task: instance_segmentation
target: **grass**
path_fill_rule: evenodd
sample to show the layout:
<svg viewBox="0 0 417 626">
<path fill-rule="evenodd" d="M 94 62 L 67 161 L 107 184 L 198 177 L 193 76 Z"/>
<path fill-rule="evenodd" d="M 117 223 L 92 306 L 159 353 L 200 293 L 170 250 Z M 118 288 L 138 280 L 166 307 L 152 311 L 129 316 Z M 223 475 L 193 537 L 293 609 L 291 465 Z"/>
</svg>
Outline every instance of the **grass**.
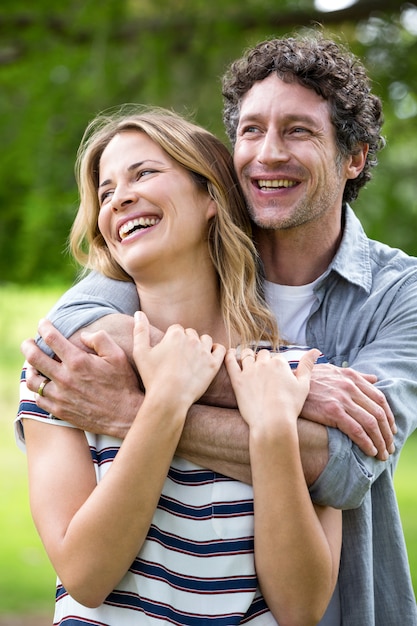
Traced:
<svg viewBox="0 0 417 626">
<path fill-rule="evenodd" d="M 23 361 L 19 348 L 21 341 L 28 336 L 34 336 L 38 319 L 44 315 L 62 291 L 62 286 L 56 289 L 24 288 L 9 286 L 0 286 L 1 307 L 0 322 L 0 461 L 1 486 L 0 514 L 0 615 L 10 613 L 35 613 L 45 610 L 51 611 L 54 601 L 55 576 L 34 527 L 29 510 L 25 455 L 16 447 L 13 430 L 13 422 L 18 404 L 18 394 L 20 371 Z"/>
<path fill-rule="evenodd" d="M 16 447 L 12 425 L 18 403 L 18 382 L 23 359 L 19 349 L 22 339 L 35 334 L 37 321 L 42 317 L 63 291 L 63 287 L 43 289 L 39 287 L 23 288 L 12 286 L 0 286 L 1 311 L 0 309 L 0 465 L 1 485 L 0 518 L 0 616 L 9 613 L 28 613 L 33 614 L 44 611 L 51 612 L 54 601 L 55 576 L 32 523 L 28 503 L 27 481 L 25 455 Z M 411 437 L 404 450 L 396 474 L 396 486 L 413 578 L 414 589 L 417 590 L 417 492 L 415 485 L 415 460 L 417 456 L 417 433 Z"/>
</svg>

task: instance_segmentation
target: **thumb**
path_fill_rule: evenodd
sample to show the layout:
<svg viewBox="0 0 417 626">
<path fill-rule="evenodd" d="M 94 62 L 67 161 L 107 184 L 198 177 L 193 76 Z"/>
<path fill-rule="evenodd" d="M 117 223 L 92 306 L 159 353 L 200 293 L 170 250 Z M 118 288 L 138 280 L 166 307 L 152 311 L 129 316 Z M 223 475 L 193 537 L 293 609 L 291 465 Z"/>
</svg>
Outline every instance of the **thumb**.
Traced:
<svg viewBox="0 0 417 626">
<path fill-rule="evenodd" d="M 321 353 L 318 349 L 311 349 L 302 356 L 300 360 L 297 368 L 295 374 L 298 379 L 305 378 L 310 379 L 313 368 L 316 361 L 319 357 Z"/>
<path fill-rule="evenodd" d="M 150 326 L 149 321 L 145 313 L 141 311 L 136 311 L 134 315 L 134 329 L 133 333 L 134 349 L 134 355 L 138 353 L 143 354 L 150 350 Z"/>
<path fill-rule="evenodd" d="M 89 350 L 89 351 L 94 353 L 101 357 L 106 358 L 113 356 L 122 350 L 107 332 L 103 330 L 93 332 L 83 331 L 80 336 L 82 342 Z"/>
</svg>

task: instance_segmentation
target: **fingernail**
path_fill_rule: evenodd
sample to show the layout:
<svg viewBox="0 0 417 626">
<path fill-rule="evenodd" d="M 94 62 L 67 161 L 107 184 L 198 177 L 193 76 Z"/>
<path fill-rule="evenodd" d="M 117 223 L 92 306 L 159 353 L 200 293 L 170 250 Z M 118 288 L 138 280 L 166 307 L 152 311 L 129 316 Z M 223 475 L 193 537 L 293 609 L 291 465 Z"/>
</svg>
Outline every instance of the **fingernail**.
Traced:
<svg viewBox="0 0 417 626">
<path fill-rule="evenodd" d="M 389 456 L 389 455 L 388 451 L 385 450 L 382 455 L 382 460 L 384 461 L 388 460 Z"/>
<path fill-rule="evenodd" d="M 394 453 L 396 448 L 395 447 L 394 443 L 393 443 L 389 446 L 388 451 L 391 455 L 392 454 Z"/>
</svg>

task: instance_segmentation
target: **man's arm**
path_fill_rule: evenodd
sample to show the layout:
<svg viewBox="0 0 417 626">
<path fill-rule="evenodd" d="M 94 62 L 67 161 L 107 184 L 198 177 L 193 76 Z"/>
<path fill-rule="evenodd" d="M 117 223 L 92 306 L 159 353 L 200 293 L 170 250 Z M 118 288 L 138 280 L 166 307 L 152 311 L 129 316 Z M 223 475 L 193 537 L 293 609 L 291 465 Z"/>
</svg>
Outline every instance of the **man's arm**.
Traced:
<svg viewBox="0 0 417 626">
<path fill-rule="evenodd" d="M 404 258 L 401 263 L 406 268 L 401 273 L 388 271 L 389 264 L 379 285 L 375 278 L 375 289 L 367 315 L 361 319 L 358 314 L 358 321 L 363 327 L 360 332 L 368 340 L 351 342 L 351 353 L 344 349 L 342 358 L 353 368 L 362 372 L 371 371 L 377 376 L 376 388 L 383 393 L 396 419 L 395 450 L 386 462 L 381 462 L 374 457 L 364 454 L 359 446 L 355 445 L 338 430 L 329 428 L 329 462 L 311 491 L 313 501 L 339 508 L 355 508 L 359 506 L 369 489 L 383 471 L 394 472 L 403 446 L 410 435 L 417 427 L 417 413 L 415 409 L 415 400 L 417 396 L 417 310 L 415 304 L 417 297 L 417 277 L 415 261 Z M 349 319 L 355 316 L 355 309 L 348 302 L 345 306 Z M 344 326 L 345 320 L 338 318 L 337 324 Z M 387 286 L 386 281 L 391 275 L 391 284 Z M 376 308 L 372 316 L 372 307 Z"/>
<path fill-rule="evenodd" d="M 48 317 L 59 331 L 67 338 L 72 337 L 76 338 L 82 328 L 92 325 L 98 320 L 105 316 L 118 313 L 132 316 L 140 308 L 137 291 L 133 282 L 122 281 L 109 278 L 96 272 L 92 271 L 82 279 L 65 292 L 50 311 Z M 39 346 L 48 354 L 53 354 L 48 346 L 39 335 L 37 339 Z M 129 351 L 131 352 L 132 341 L 129 337 Z"/>
<path fill-rule="evenodd" d="M 40 406 L 83 429 L 124 437 L 140 402 L 140 395 L 120 352 L 116 352 L 113 369 L 108 346 L 105 362 L 84 352 L 61 352 L 62 364 L 49 360 L 29 341 L 24 346 L 25 355 L 32 364 L 52 380 L 45 389 L 46 397 L 38 399 Z M 131 318 L 109 314 L 121 311 L 130 316 L 139 304 L 134 284 L 118 282 L 93 273 L 66 293 L 49 316 L 67 334 L 76 331 L 72 339 L 85 348 L 91 336 L 78 329 L 96 318 L 90 329 L 107 328 L 127 353 L 131 353 Z M 375 378 L 351 380 L 354 370 L 344 370 L 341 376 L 339 368 L 327 366 L 329 375 L 316 386 L 313 375 L 312 390 L 318 389 L 311 401 L 304 407 L 307 418 L 327 424 L 331 423 L 336 409 L 343 426 L 366 454 L 375 454 L 375 443 L 380 446 L 379 455 L 384 455 L 393 440 L 381 441 L 381 437 L 374 443 L 368 434 L 376 431 L 368 426 L 377 422 L 376 416 L 381 409 L 379 401 L 372 399 L 375 392 L 372 382 Z M 237 440 L 237 433 L 244 429 L 237 414 L 232 412 L 216 413 L 213 406 L 210 411 L 211 419 L 207 418 L 206 409 L 195 406 L 189 422 L 192 435 L 187 438 L 187 425 L 181 449 L 183 455 L 198 462 L 212 458 L 211 467 L 223 473 L 233 461 L 229 447 L 230 441 Z M 305 421 L 309 436 L 300 435 L 308 483 L 313 482 L 325 465 L 328 457 L 327 432 L 323 426 Z M 226 385 L 221 385 L 220 401 L 218 386 L 210 389 L 211 395 L 203 400 L 212 405 L 218 401 L 223 406 L 234 406 Z M 236 467 L 240 477 L 244 464 L 242 460 L 248 436 L 243 436 L 237 448 Z M 35 392 L 45 376 L 29 370 L 27 374 L 29 387 Z M 57 344 L 52 331 L 52 353 L 64 350 Z M 321 442 L 321 450 L 311 445 L 316 439 Z M 348 394 L 346 380 L 349 384 L 354 400 Z M 366 429 L 355 419 L 359 418 L 365 421 Z M 214 467 L 217 458 L 223 467 Z M 221 451 L 224 447 L 225 453 L 222 460 Z M 246 470 L 246 481 L 251 474 Z M 389 415 L 383 418 L 389 423 Z M 197 428 L 199 420 L 203 423 Z"/>
<path fill-rule="evenodd" d="M 31 339 L 23 343 L 23 350 L 26 357 L 38 369 L 28 370 L 26 378 L 28 387 L 36 392 L 45 377 L 36 370 L 42 371 L 50 380 L 44 390 L 44 395 L 37 398 L 38 405 L 45 410 L 88 431 L 102 433 L 122 438 L 126 435 L 143 399 L 136 376 L 124 352 L 105 332 L 89 333 L 84 332 L 79 335 L 78 340 L 82 337 L 90 352 L 86 352 L 65 339 L 49 322 L 44 321 L 39 325 L 44 338 L 60 360 L 52 359 L 40 350 Z M 236 409 L 195 404 L 189 412 L 177 452 L 184 458 L 247 483 L 251 482 L 248 447 L 248 428 Z M 317 478 L 327 462 L 327 429 L 323 426 L 299 419 L 299 427 L 303 465 L 307 483 L 312 484 Z M 124 323 L 130 328 L 134 321 L 129 317 L 125 320 L 118 316 L 110 316 L 101 320 L 109 323 L 108 328 L 116 321 L 119 330 Z M 226 393 L 221 401 L 226 402 Z"/>
</svg>

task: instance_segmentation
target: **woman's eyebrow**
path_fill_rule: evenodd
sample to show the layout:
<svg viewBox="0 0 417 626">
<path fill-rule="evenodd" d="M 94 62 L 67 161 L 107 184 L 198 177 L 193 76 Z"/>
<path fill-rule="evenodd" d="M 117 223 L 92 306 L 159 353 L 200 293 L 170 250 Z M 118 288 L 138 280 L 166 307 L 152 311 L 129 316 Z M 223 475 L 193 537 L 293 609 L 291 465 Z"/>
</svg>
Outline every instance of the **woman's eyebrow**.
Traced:
<svg viewBox="0 0 417 626">
<path fill-rule="evenodd" d="M 151 163 L 155 163 L 161 165 L 163 164 L 157 160 L 147 159 L 141 161 L 134 163 L 129 166 L 128 165 L 127 171 L 130 172 L 135 170 L 140 167 L 144 164 L 148 162 Z M 106 180 L 99 184 L 98 188 L 100 188 L 109 184 L 112 182 L 111 179 L 106 179 Z"/>
</svg>

